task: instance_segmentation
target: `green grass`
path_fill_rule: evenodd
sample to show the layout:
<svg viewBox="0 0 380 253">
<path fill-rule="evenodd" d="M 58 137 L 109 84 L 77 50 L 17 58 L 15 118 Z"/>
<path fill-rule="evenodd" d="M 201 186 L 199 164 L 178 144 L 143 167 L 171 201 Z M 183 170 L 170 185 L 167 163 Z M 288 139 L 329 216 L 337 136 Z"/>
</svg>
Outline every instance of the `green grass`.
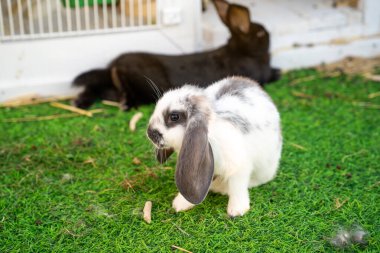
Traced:
<svg viewBox="0 0 380 253">
<path fill-rule="evenodd" d="M 202 204 L 187 212 L 175 213 L 171 208 L 171 202 L 176 193 L 174 178 L 175 156 L 164 167 L 155 162 L 152 147 L 145 135 L 145 126 L 154 106 L 145 106 L 138 109 L 145 113 L 134 134 L 128 130 L 128 121 L 136 111 L 124 113 L 116 109 L 98 104 L 94 107 L 103 108 L 107 111 L 92 118 L 81 117 L 34 122 L 6 123 L 6 119 L 30 116 L 49 115 L 64 112 L 47 104 L 9 109 L 0 109 L 0 252 L 172 252 L 171 245 L 175 245 L 194 252 L 332 252 L 336 251 L 357 252 L 380 252 L 380 110 L 361 106 L 352 101 L 367 102 L 380 105 L 380 97 L 369 99 L 367 95 L 380 91 L 379 83 L 370 82 L 358 77 L 343 76 L 327 78 L 312 69 L 287 73 L 279 82 L 266 87 L 281 112 L 284 138 L 284 146 L 280 169 L 277 178 L 268 184 L 250 190 L 251 209 L 245 216 L 233 219 L 226 215 L 227 197 L 211 193 Z M 368 246 L 353 245 L 343 250 L 332 247 L 329 240 L 339 228 L 360 224 L 369 233 Z M 146 200 L 153 201 L 152 224 L 144 223 L 141 213 Z M 134 188 L 129 190 L 122 182 L 127 178 Z M 143 161 L 139 166 L 132 163 L 134 156 Z M 343 205 L 336 208 L 337 198 Z M 305 99 L 305 94 L 313 96 Z"/>
</svg>

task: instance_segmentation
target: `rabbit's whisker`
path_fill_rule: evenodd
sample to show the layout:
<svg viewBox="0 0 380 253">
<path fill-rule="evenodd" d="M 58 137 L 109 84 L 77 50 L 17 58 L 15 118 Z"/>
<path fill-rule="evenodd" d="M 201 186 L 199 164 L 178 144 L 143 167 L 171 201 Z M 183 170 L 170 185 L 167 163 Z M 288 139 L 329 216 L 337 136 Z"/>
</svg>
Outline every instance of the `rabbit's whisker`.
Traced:
<svg viewBox="0 0 380 253">
<path fill-rule="evenodd" d="M 151 86 L 155 93 L 157 97 L 158 100 L 161 96 L 162 98 L 162 93 L 160 89 L 157 86 L 151 79 L 146 76 L 144 76 L 148 82 L 150 86 Z"/>
<path fill-rule="evenodd" d="M 150 81 L 150 79 L 145 76 L 143 77 L 145 77 L 147 82 L 152 90 L 153 90 L 153 94 L 155 98 L 156 101 L 156 103 L 159 98 L 159 93 L 158 95 L 157 91 Z"/>
<path fill-rule="evenodd" d="M 157 103 L 158 98 L 159 100 L 159 95 L 155 89 L 152 85 L 151 82 L 150 83 L 148 79 L 147 81 L 149 85 L 153 91 L 154 96 Z"/>
<path fill-rule="evenodd" d="M 154 80 L 152 80 L 148 78 L 153 86 L 153 88 L 154 86 L 157 91 L 159 95 L 159 97 L 162 97 L 162 92 L 159 88 L 153 81 Z"/>
</svg>

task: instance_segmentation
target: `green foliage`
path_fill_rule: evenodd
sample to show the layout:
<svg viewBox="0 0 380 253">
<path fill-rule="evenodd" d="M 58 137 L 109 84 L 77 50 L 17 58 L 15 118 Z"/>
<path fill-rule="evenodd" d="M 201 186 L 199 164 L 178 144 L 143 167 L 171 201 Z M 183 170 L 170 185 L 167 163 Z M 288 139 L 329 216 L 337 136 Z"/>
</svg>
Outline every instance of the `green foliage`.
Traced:
<svg viewBox="0 0 380 253">
<path fill-rule="evenodd" d="M 211 193 L 202 204 L 187 212 L 175 213 L 171 208 L 171 202 L 176 193 L 174 178 L 175 156 L 164 167 L 155 161 L 153 148 L 145 136 L 145 127 L 154 106 L 145 106 L 138 109 L 145 114 L 134 133 L 129 131 L 128 122 L 136 111 L 120 112 L 115 108 L 97 104 L 97 108 L 103 108 L 107 111 L 92 118 L 82 117 L 44 121 L 9 123 L 5 119 L 66 113 L 47 104 L 0 110 L 0 252 L 172 252 L 171 244 L 196 252 L 335 252 L 329 241 L 340 227 L 360 225 L 369 233 L 367 246 L 353 245 L 341 251 L 380 252 L 380 111 L 362 102 L 380 105 L 380 97 L 369 99 L 368 95 L 379 91 L 379 84 L 356 77 L 341 76 L 329 78 L 313 70 L 304 70 L 287 73 L 280 81 L 266 87 L 281 112 L 284 138 L 284 147 L 280 170 L 275 180 L 263 186 L 250 190 L 251 200 L 251 209 L 245 216 L 233 219 L 226 215 L 227 197 Z M 146 224 L 142 218 L 142 209 L 146 200 L 153 201 L 152 224 Z M 136 156 L 142 163 L 136 165 L 132 161 Z"/>
</svg>

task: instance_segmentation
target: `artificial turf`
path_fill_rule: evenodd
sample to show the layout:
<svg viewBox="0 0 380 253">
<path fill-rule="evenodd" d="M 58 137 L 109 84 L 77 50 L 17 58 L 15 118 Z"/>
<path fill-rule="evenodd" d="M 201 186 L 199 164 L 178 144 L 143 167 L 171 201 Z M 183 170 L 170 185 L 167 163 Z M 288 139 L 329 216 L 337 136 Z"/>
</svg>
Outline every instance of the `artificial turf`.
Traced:
<svg viewBox="0 0 380 253">
<path fill-rule="evenodd" d="M 281 112 L 284 141 L 284 146 L 279 173 L 275 180 L 265 185 L 250 190 L 251 209 L 245 216 L 232 219 L 226 213 L 227 197 L 210 193 L 203 203 L 188 212 L 175 213 L 171 208 L 171 202 L 177 192 L 174 180 L 175 156 L 165 165 L 159 165 L 155 160 L 152 146 L 145 136 L 145 127 L 154 105 L 138 108 L 145 114 L 134 133 L 129 131 L 128 122 L 136 110 L 125 113 L 99 103 L 93 108 L 104 108 L 105 112 L 96 115 L 92 118 L 82 117 L 16 123 L 4 122 L 12 118 L 17 118 L 66 113 L 47 104 L 0 110 L 0 252 L 171 252 L 174 245 L 193 252 L 331 252 L 337 250 L 351 252 L 380 252 L 380 108 L 379 83 L 368 81 L 360 77 L 337 76 L 328 77 L 311 69 L 286 73 L 281 80 L 266 87 Z M 368 232 L 367 245 L 351 245 L 341 250 L 331 245 L 330 240 L 339 229 L 358 225 Z M 152 224 L 147 224 L 142 218 L 142 209 L 146 200 L 153 201 Z"/>
</svg>

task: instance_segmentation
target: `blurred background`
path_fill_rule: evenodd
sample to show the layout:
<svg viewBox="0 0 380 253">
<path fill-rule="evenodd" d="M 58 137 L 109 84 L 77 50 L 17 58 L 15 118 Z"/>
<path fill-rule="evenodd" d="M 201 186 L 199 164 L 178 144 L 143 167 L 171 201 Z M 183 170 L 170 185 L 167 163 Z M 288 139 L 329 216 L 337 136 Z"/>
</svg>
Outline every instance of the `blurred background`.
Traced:
<svg viewBox="0 0 380 253">
<path fill-rule="evenodd" d="M 79 92 L 71 87 L 71 82 L 76 75 L 89 69 L 105 67 L 112 59 L 124 52 L 139 51 L 175 54 L 198 52 L 215 48 L 224 44 L 229 36 L 229 32 L 220 20 L 211 1 L 203 0 L 45 0 L 0 0 L 0 102 L 27 94 L 36 94 L 44 96 L 59 95 L 72 95 Z M 262 23 L 271 33 L 272 66 L 287 70 L 315 66 L 340 60 L 348 56 L 356 56 L 371 58 L 380 55 L 380 0 L 241 0 L 231 2 L 249 6 L 252 20 Z"/>
</svg>

